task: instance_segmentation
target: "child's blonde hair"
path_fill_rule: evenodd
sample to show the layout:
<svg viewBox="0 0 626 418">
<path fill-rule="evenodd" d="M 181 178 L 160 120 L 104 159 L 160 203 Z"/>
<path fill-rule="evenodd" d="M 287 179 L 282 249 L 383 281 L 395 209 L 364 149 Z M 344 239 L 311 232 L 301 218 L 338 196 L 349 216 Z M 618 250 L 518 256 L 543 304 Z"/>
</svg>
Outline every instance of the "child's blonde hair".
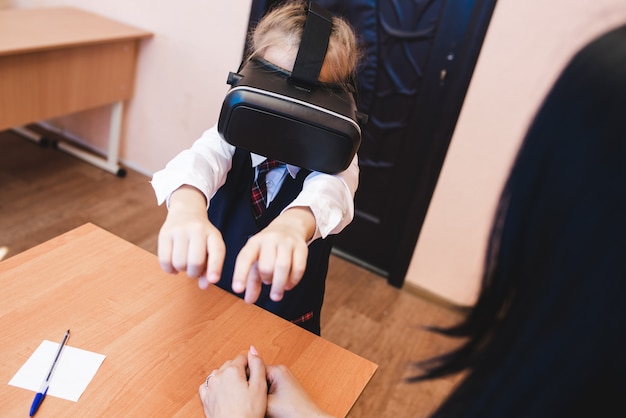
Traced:
<svg viewBox="0 0 626 418">
<path fill-rule="evenodd" d="M 274 8 L 261 19 L 251 34 L 251 49 L 250 58 L 257 56 L 262 57 L 269 47 L 276 46 L 295 56 L 299 47 L 307 14 L 307 2 L 298 0 L 285 2 Z M 359 57 L 359 53 L 355 35 L 350 24 L 341 18 L 333 17 L 332 26 L 328 47 L 324 62 L 324 79 L 319 80 L 323 82 L 345 85 L 354 75 Z"/>
</svg>

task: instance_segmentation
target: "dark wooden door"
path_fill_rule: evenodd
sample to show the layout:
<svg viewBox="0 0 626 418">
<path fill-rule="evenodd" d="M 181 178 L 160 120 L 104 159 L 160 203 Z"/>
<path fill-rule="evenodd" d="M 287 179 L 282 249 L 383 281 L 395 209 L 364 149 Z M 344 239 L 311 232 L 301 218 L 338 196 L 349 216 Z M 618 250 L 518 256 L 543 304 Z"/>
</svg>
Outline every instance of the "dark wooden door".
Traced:
<svg viewBox="0 0 626 418">
<path fill-rule="evenodd" d="M 370 115 L 359 150 L 360 182 L 355 201 L 356 211 L 354 221 L 336 238 L 334 252 L 382 275 L 394 286 L 402 285 L 436 184 L 496 0 L 317 0 L 318 4 L 346 18 L 356 29 L 364 47 L 364 58 L 358 73 L 358 100 L 359 110 Z M 253 0 L 250 25 L 254 25 L 260 16 L 276 1 Z"/>
</svg>

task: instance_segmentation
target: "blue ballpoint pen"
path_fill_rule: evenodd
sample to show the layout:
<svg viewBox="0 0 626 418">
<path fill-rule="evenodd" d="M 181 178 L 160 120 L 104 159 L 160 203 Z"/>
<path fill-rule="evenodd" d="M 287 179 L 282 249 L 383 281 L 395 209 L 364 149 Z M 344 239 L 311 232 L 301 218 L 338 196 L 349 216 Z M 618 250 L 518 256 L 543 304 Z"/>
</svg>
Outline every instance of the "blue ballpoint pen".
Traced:
<svg viewBox="0 0 626 418">
<path fill-rule="evenodd" d="M 31 406 L 29 415 L 32 417 L 37 411 L 40 405 L 46 396 L 51 378 L 57 364 L 62 351 L 68 339 L 70 334 L 70 330 L 68 329 L 61 343 L 60 344 L 55 357 L 52 363 L 49 371 L 44 381 L 41 386 L 39 391 L 36 395 Z"/>
</svg>

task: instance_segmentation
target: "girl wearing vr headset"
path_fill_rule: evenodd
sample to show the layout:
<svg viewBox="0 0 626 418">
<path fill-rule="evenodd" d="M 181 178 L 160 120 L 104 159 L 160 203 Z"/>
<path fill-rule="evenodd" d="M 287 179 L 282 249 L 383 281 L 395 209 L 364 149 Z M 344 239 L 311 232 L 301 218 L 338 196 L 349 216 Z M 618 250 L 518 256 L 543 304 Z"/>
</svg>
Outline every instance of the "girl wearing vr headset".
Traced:
<svg viewBox="0 0 626 418">
<path fill-rule="evenodd" d="M 623 260 L 626 249 L 626 139 L 626 28 L 625 24 L 596 39 L 574 56 L 549 92 L 525 137 L 500 199 L 490 237 L 479 298 L 464 320 L 454 327 L 434 330 L 462 339 L 456 350 L 421 364 L 428 372 L 409 380 L 418 381 L 464 372 L 463 379 L 432 417 L 494 418 L 511 417 L 521 418 L 624 417 L 626 413 L 624 403 L 626 364 L 626 311 L 623 306 L 626 292 L 626 265 Z M 199 387 L 206 417 L 328 417 L 285 366 L 267 366 L 252 347 L 249 352 L 227 362 Z"/>
<path fill-rule="evenodd" d="M 354 210 L 353 201 L 358 182 L 359 167 L 356 154 L 346 170 L 332 175 L 283 164 L 267 173 L 267 197 L 260 202 L 265 211 L 255 220 L 250 201 L 250 188 L 259 175 L 259 168 L 268 156 L 260 156 L 236 147 L 225 141 L 214 127 L 205 132 L 188 150 L 183 151 L 152 177 L 152 184 L 159 204 L 167 201 L 168 215 L 159 233 L 158 256 L 162 268 L 169 273 L 185 272 L 190 278 L 197 278 L 201 289 L 215 283 L 224 289 L 244 296 L 246 302 L 256 304 L 315 333 L 320 334 L 320 314 L 333 234 L 337 234 L 352 221 Z M 252 51 L 248 59 L 260 58 L 285 70 L 293 69 L 307 15 L 307 4 L 302 1 L 291 1 L 278 6 L 261 19 L 251 36 Z M 359 59 L 354 32 L 346 21 L 333 17 L 328 46 L 319 77 L 320 83 L 331 83 L 347 89 Z"/>
</svg>

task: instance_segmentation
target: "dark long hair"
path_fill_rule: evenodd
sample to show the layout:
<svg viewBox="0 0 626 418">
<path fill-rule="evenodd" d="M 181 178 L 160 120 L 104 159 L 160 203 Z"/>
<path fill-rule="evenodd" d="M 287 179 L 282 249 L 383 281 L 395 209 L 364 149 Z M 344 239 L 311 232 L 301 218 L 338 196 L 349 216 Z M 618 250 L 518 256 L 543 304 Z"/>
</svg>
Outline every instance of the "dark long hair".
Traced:
<svg viewBox="0 0 626 418">
<path fill-rule="evenodd" d="M 470 372 L 434 415 L 438 417 L 517 417 L 626 416 L 626 405 L 622 400 L 626 392 L 626 25 L 596 39 L 581 50 L 568 64 L 545 99 L 525 137 L 501 197 L 490 237 L 481 292 L 476 304 L 461 324 L 439 332 L 467 339 L 456 351 L 420 364 L 428 371 L 413 381 L 443 376 L 463 370 Z"/>
</svg>

